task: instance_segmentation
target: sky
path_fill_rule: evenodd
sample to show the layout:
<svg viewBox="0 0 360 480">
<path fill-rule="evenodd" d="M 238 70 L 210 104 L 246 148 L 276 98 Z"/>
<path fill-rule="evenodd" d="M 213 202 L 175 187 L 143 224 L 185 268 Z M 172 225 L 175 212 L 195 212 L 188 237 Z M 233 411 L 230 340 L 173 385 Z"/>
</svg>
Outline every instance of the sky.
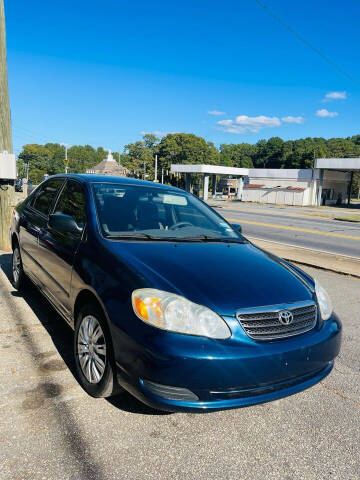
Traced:
<svg viewBox="0 0 360 480">
<path fill-rule="evenodd" d="M 99 146 L 117 151 L 126 144 L 140 139 L 145 131 L 159 136 L 174 132 L 195 133 L 216 144 L 245 142 L 254 143 L 261 139 L 279 136 L 285 140 L 311 136 L 342 137 L 360 134 L 360 55 L 359 42 L 360 2 L 356 0 L 305 0 L 298 2 L 279 0 L 147 0 L 31 0 L 5 0 L 8 70 L 13 127 L 14 150 L 18 154 L 23 144 L 53 142 Z"/>
</svg>

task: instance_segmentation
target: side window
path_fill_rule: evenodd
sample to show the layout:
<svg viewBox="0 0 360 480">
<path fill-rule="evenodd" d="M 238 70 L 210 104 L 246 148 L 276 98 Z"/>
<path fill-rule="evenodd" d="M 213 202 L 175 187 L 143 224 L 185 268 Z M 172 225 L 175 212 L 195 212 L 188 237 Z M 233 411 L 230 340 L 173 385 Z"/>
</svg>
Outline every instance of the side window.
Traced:
<svg viewBox="0 0 360 480">
<path fill-rule="evenodd" d="M 75 181 L 68 180 L 58 200 L 54 213 L 60 214 L 64 214 L 72 216 L 75 220 L 80 228 L 84 227 L 86 220 L 86 211 L 85 196 L 83 188 L 81 184 Z"/>
<path fill-rule="evenodd" d="M 49 213 L 50 209 L 57 194 L 64 181 L 63 179 L 54 179 L 46 182 L 44 184 L 39 191 L 35 196 L 31 204 L 31 206 L 39 212 L 47 216 Z"/>
</svg>

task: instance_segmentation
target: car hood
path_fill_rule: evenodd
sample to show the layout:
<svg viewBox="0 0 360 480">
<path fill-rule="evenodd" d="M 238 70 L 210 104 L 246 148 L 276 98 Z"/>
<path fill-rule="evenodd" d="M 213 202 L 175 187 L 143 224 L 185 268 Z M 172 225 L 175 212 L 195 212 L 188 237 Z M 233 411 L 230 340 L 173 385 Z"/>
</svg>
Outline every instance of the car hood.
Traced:
<svg viewBox="0 0 360 480">
<path fill-rule="evenodd" d="M 118 259 L 123 262 L 135 272 L 139 280 L 139 287 L 151 287 L 177 293 L 196 303 L 204 305 L 223 315 L 234 315 L 237 309 L 296 302 L 312 299 L 312 293 L 305 283 L 278 258 L 248 243 L 204 243 L 140 242 L 108 241 L 108 246 Z"/>
</svg>

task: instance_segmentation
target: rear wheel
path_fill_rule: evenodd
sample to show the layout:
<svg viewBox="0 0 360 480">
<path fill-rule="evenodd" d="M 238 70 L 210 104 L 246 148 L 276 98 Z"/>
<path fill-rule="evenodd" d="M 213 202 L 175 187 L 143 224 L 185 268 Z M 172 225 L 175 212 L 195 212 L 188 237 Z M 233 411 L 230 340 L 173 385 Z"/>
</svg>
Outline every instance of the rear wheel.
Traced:
<svg viewBox="0 0 360 480">
<path fill-rule="evenodd" d="M 23 269 L 20 250 L 19 245 L 16 243 L 13 250 L 12 261 L 12 282 L 14 287 L 18 290 L 19 290 L 24 286 L 25 276 Z"/>
<path fill-rule="evenodd" d="M 75 363 L 79 381 L 81 385 L 87 393 L 94 397 L 108 397 L 114 395 L 118 390 L 116 381 L 115 368 L 111 337 L 102 311 L 95 305 L 88 304 L 81 308 L 77 319 L 74 338 L 74 347 Z"/>
</svg>

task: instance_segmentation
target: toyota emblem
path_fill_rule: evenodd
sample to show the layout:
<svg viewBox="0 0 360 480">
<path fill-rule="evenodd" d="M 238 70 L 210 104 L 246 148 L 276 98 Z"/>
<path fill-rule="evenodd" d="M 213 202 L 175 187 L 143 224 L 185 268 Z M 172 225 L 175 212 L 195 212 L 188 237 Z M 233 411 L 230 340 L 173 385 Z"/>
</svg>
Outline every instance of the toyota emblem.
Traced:
<svg viewBox="0 0 360 480">
<path fill-rule="evenodd" d="M 287 310 L 282 310 L 284 311 L 279 312 L 279 322 L 283 325 L 287 325 L 291 324 L 293 320 L 293 313 Z"/>
</svg>

